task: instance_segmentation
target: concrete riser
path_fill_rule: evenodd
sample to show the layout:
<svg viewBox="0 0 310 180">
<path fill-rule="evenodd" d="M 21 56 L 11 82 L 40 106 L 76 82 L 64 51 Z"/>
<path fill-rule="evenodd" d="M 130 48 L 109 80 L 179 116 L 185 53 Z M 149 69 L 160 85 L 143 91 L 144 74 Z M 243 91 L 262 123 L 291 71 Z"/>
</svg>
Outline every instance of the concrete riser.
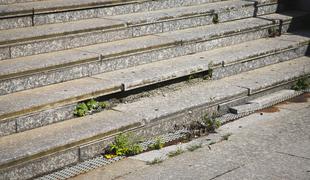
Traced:
<svg viewBox="0 0 310 180">
<path fill-rule="evenodd" d="M 15 166 L 4 169 L 0 173 L 0 179 L 27 179 L 47 173 L 69 165 L 74 164 L 91 158 L 100 154 L 103 148 L 111 142 L 116 134 L 113 135 L 81 145 L 75 146 L 75 147 L 44 156 L 37 159 L 31 160 Z M 133 129 L 129 129 L 125 132 L 132 132 L 140 136 L 146 137 L 150 137 L 170 132 L 176 130 L 176 127 L 182 127 L 182 125 L 187 124 L 196 120 L 200 120 L 206 113 L 211 114 L 213 113 L 220 114 L 226 110 L 227 105 L 239 105 L 252 99 L 263 95 L 267 93 L 268 94 L 291 86 L 293 82 L 289 82 L 280 86 L 277 86 L 255 94 L 253 96 L 249 96 L 245 93 L 234 96 L 213 104 L 208 104 L 198 107 L 193 107 L 184 111 L 181 111 L 172 115 L 154 120 L 149 123 Z"/>
<path fill-rule="evenodd" d="M 64 67 L 60 69 L 47 71 L 31 75 L 26 75 L 1 81 L 0 86 L 3 87 L 0 92 L 0 95 L 3 95 L 15 92 L 44 86 L 52 84 L 84 77 L 106 72 L 126 68 L 157 61 L 190 54 L 210 50 L 218 47 L 222 47 L 240 43 L 270 36 L 269 35 L 267 27 L 258 30 L 254 29 L 247 32 L 220 36 L 212 40 L 201 42 L 194 42 L 186 44 L 180 44 L 171 47 L 159 48 L 146 51 L 138 52 L 127 55 L 107 59 L 103 61 L 93 61 L 86 63 L 68 67 Z"/>
<path fill-rule="evenodd" d="M 213 70 L 213 79 L 218 79 L 229 76 L 237 74 L 259 68 L 269 65 L 274 64 L 296 58 L 304 56 L 309 46 L 307 45 L 302 45 L 295 47 L 291 47 L 288 49 L 279 50 L 275 52 L 254 57 L 232 64 L 228 64 L 223 67 L 215 67 Z M 53 123 L 73 118 L 73 111 L 76 104 L 72 104 L 67 106 L 54 109 L 47 110 L 39 112 L 35 112 L 31 114 L 17 117 L 18 118 L 11 118 L 0 122 L 0 136 L 3 136 L 24 131 L 43 126 Z"/>
<path fill-rule="evenodd" d="M 119 28 L 107 30 L 99 30 L 91 32 L 81 33 L 63 36 L 54 37 L 29 41 L 14 43 L 16 44 L 4 45 L 0 46 L 0 60 L 15 58 L 57 51 L 85 46 L 95 44 L 109 42 L 141 36 L 160 33 L 195 27 L 212 24 L 212 15 L 208 14 L 190 17 L 183 18 L 175 20 L 172 19 L 168 21 L 161 21 L 154 23 L 149 23 L 141 25 L 137 25 L 129 26 L 126 28 Z M 231 11 L 219 13 L 219 21 L 224 22 L 243 18 L 252 17 L 254 12 L 254 7 L 245 7 L 245 8 L 234 10 L 236 11 Z"/>
</svg>

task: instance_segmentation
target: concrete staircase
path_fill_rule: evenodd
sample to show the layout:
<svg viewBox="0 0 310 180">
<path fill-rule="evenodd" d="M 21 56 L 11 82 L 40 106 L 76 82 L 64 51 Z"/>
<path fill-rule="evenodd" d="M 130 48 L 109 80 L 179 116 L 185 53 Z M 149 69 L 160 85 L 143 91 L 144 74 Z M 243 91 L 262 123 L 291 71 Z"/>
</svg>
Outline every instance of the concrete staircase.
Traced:
<svg viewBox="0 0 310 180">
<path fill-rule="evenodd" d="M 91 158 L 101 153 L 104 146 L 111 142 L 116 134 L 131 131 L 139 135 L 148 137 L 174 131 L 175 127 L 199 119 L 206 113 L 227 114 L 230 107 L 238 105 L 260 96 L 286 88 L 290 88 L 298 79 L 310 76 L 310 58 L 306 56 L 309 52 L 310 32 L 306 28 L 309 22 L 310 12 L 288 9 L 285 2 L 274 0 L 247 1 L 243 0 L 122 0 L 0 0 L 0 7 L 0 179 L 30 179 Z M 75 117 L 73 111 L 78 103 L 93 98 L 112 101 L 115 105 L 112 109 L 81 117 Z"/>
</svg>

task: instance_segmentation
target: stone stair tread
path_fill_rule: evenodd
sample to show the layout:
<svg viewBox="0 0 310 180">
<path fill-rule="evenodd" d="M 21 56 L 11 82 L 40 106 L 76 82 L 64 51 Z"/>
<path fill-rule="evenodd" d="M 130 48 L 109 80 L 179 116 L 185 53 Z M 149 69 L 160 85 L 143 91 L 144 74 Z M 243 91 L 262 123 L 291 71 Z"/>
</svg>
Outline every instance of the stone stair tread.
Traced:
<svg viewBox="0 0 310 180">
<path fill-rule="evenodd" d="M 70 120 L 54 124 L 12 135 L 6 136 L 0 138 L 0 165 L 4 167 L 6 164 L 21 160 L 26 157 L 28 158 L 35 155 L 46 152 L 52 153 L 55 150 L 61 150 L 61 147 L 68 148 L 84 143 L 92 137 L 106 134 L 121 127 L 129 127 L 127 126 L 136 127 L 143 124 L 138 122 L 150 122 L 154 119 L 166 116 L 193 107 L 198 107 L 201 105 L 210 103 L 210 104 L 227 100 L 232 97 L 243 95 L 247 96 L 247 87 L 249 81 L 253 81 L 262 82 L 261 86 L 267 86 L 270 84 L 280 83 L 285 80 L 299 77 L 305 75 L 309 75 L 310 71 L 299 73 L 294 72 L 300 71 L 300 67 L 310 67 L 310 57 L 302 57 L 291 61 L 279 63 L 245 73 L 240 74 L 214 81 L 208 81 L 192 85 L 169 93 L 165 96 L 160 95 L 151 97 L 146 97 L 134 102 L 126 104 L 121 104 L 115 107 L 114 110 L 110 110 L 84 117 Z M 239 80 L 238 84 L 233 80 Z"/>
<path fill-rule="evenodd" d="M 24 157 L 30 152 L 37 153 L 44 150 L 42 149 L 48 150 L 55 146 L 55 142 L 58 145 L 65 145 L 73 141 L 79 141 L 79 139 L 85 139 L 100 133 L 106 133 L 106 129 L 112 130 L 114 128 L 122 126 L 124 124 L 135 124 L 142 121 L 141 117 L 127 112 L 133 111 L 137 107 L 128 105 L 126 112 L 117 111 L 113 110 L 110 110 L 84 117 L 70 120 L 39 128 L 13 135 L 2 137 L 0 139 L 1 156 L 0 165 L 2 165 L 15 159 Z M 145 104 L 145 112 L 153 111 L 154 116 L 159 115 L 162 113 L 169 113 L 169 111 L 181 110 L 180 107 L 181 105 L 183 110 L 188 105 L 197 105 L 200 103 L 206 103 L 210 100 L 212 96 L 218 95 L 216 99 L 217 100 L 230 95 L 234 95 L 247 92 L 246 90 L 238 87 L 231 87 L 229 92 L 225 92 L 224 88 L 222 87 L 226 85 L 219 81 L 209 82 L 202 85 L 190 87 L 186 89 L 182 89 L 182 92 L 175 92 L 165 98 L 161 97 L 155 102 L 167 102 L 162 107 L 166 106 L 170 103 L 176 104 L 175 100 L 181 100 L 185 97 L 191 94 L 193 90 L 201 95 L 204 94 L 203 98 L 197 98 L 193 101 L 187 100 L 189 104 L 184 103 L 180 103 L 180 106 L 170 106 L 170 110 L 165 108 L 161 108 L 157 113 L 154 109 L 154 102 L 149 106 Z M 15 149 L 14 155 L 13 157 L 11 149 Z M 31 142 L 28 138 L 35 138 Z M 30 142 L 32 143 L 31 145 L 24 142 Z M 19 149 L 15 147 L 19 145 Z"/>
<path fill-rule="evenodd" d="M 16 4 L 2 5 L 0 7 L 0 16 L 7 16 L 12 14 L 23 15 L 31 15 L 34 8 L 34 14 L 43 13 L 49 13 L 65 11 L 81 9 L 92 8 L 104 6 L 112 6 L 123 5 L 127 4 L 140 3 L 144 1 L 136 0 L 65 0 L 67 1 L 59 0 L 47 0 L 45 1 L 37 1 L 21 3 Z M 205 2 L 212 2 L 219 1 L 221 0 L 209 0 Z"/>
<path fill-rule="evenodd" d="M 254 111 L 262 109 L 270 106 L 282 101 L 300 94 L 300 92 L 296 92 L 295 90 L 285 89 L 269 94 L 256 98 L 248 102 L 246 103 L 248 104 L 237 105 L 239 106 L 230 107 L 230 111 L 235 114 L 239 114 L 250 113 Z"/>
<path fill-rule="evenodd" d="M 286 11 L 279 13 L 272 13 L 274 14 L 263 15 L 262 17 L 270 19 L 282 19 L 284 20 L 288 18 L 298 16 L 309 15 L 309 12 L 305 11 L 300 11 L 292 10 L 288 10 L 290 11 Z"/>
<path fill-rule="evenodd" d="M 158 35 L 151 35 L 129 39 L 122 40 L 94 45 L 66 50 L 36 55 L 4 60 L 0 61 L 0 80 L 6 77 L 10 77 L 19 76 L 16 74 L 25 74 L 35 72 L 39 72 L 39 70 L 53 69 L 59 67 L 63 67 L 67 65 L 76 64 L 80 62 L 84 62 L 90 60 L 98 60 L 100 53 L 103 57 L 103 58 L 119 54 L 122 54 L 137 51 L 143 49 L 150 49 L 153 47 L 158 47 L 164 45 L 170 44 L 177 43 L 175 39 L 168 37 L 176 32 L 176 37 L 182 33 L 189 34 L 191 30 L 195 30 L 195 28 L 190 30 L 180 30 L 173 33 L 169 32 L 169 36 L 166 32 Z M 237 20 L 236 22 L 232 22 L 215 25 L 209 25 L 204 27 L 205 31 L 204 32 L 209 34 L 209 38 L 220 34 L 227 33 L 229 25 L 237 23 L 237 24 L 233 26 L 239 27 L 242 24 L 247 23 L 249 21 L 241 20 Z M 252 22 L 264 22 L 264 20 L 259 20 L 254 18 L 250 18 Z M 201 38 L 201 33 L 196 33 L 196 34 L 197 38 Z M 253 25 L 249 25 L 249 27 L 253 27 Z M 265 20 L 266 25 L 268 20 Z M 194 37 L 195 33 L 192 33 Z M 285 17 L 288 18 L 293 18 L 291 17 Z M 159 38 L 163 36 L 164 38 Z"/>
<path fill-rule="evenodd" d="M 5 46 L 14 43 L 23 43 L 23 41 L 34 40 L 40 38 L 49 38 L 53 36 L 58 36 L 71 34 L 75 32 L 84 32 L 92 30 L 101 29 L 106 29 L 114 27 L 125 27 L 124 23 L 120 21 L 102 18 L 93 18 L 84 20 L 68 22 L 65 23 L 51 24 L 21 28 L 5 30 L 1 30 L 0 41 L 1 46 Z"/>
<path fill-rule="evenodd" d="M 227 94 L 229 94 L 231 89 L 235 87 L 243 88 L 246 90 L 250 89 L 255 92 L 264 88 L 268 88 L 272 85 L 275 85 L 304 76 L 310 76 L 310 57 L 304 56 L 296 59 L 268 66 L 250 71 L 242 73 L 211 82 L 207 82 L 206 84 L 216 82 L 220 82 L 222 89 L 225 89 Z M 189 87 L 190 91 L 184 90 L 189 94 L 185 95 L 181 95 L 184 99 L 179 103 L 175 103 L 174 105 L 163 103 L 167 101 L 162 100 L 156 96 L 152 98 L 145 98 L 136 102 L 128 104 L 121 104 L 113 109 L 123 112 L 130 112 L 138 115 L 142 117 L 147 120 L 153 119 L 157 117 L 160 117 L 157 113 L 165 113 L 170 106 L 178 106 L 184 104 L 192 104 L 198 106 L 200 105 L 195 103 L 199 98 L 203 99 L 205 95 L 194 87 Z M 209 92 L 207 97 L 213 100 L 217 100 L 220 96 L 222 92 L 220 90 L 216 90 L 213 92 Z M 177 94 L 182 94 L 184 89 L 179 89 L 181 90 L 174 92 Z M 161 98 L 173 99 L 170 94 Z M 127 110 L 127 108 L 132 106 L 136 108 Z M 200 97 L 196 100 L 195 99 L 190 96 Z M 207 91 L 209 85 L 202 91 Z M 155 107 L 149 104 L 157 104 L 157 106 Z M 155 109 L 156 109 L 156 113 L 151 113 Z M 184 98 L 185 97 L 189 97 L 189 99 Z"/>
<path fill-rule="evenodd" d="M 123 82 L 125 90 L 139 87 L 145 85 L 172 79 L 208 70 L 211 63 L 213 67 L 215 66 L 228 65 L 232 63 L 237 63 L 240 61 L 257 56 L 264 55 L 268 53 L 278 51 L 289 48 L 295 47 L 302 43 L 309 44 L 310 38 L 310 32 L 304 32 L 303 35 L 308 33 L 308 37 L 296 35 L 284 35 L 280 37 L 274 38 L 261 39 L 243 43 L 227 47 L 220 48 L 190 55 L 178 57 L 139 66 L 97 75 L 93 76 L 94 77 L 102 79 L 107 79 L 114 81 Z"/>
<path fill-rule="evenodd" d="M 186 42 L 188 40 L 204 40 L 227 33 L 239 32 L 244 29 L 251 28 L 257 28 L 264 25 L 271 25 L 273 22 L 255 18 L 247 18 L 249 19 L 238 20 L 236 21 L 213 25 L 209 25 L 201 27 L 175 31 L 175 32 L 162 33 L 155 35 L 151 35 L 140 37 L 93 45 L 67 50 L 35 55 L 0 61 L 0 76 L 7 75 L 13 73 L 20 72 L 19 68 L 23 71 L 30 71 L 36 69 L 45 68 L 49 66 L 65 65 L 66 64 L 74 63 L 81 60 L 80 54 L 86 54 L 86 59 L 97 59 L 101 54 L 103 58 L 111 56 L 114 54 L 123 54 L 127 52 L 135 52 L 142 49 L 150 49 L 153 47 L 160 47 L 166 45 L 170 45 L 174 43 Z"/>
<path fill-rule="evenodd" d="M 135 2 L 132 0 L 125 0 L 121 1 L 117 0 L 95 0 L 97 1 L 91 0 L 65 0 L 67 1 L 59 0 L 48 0 L 46 1 L 41 1 L 27 2 L 15 4 L 3 5 L 0 6 L 0 15 L 15 14 L 23 14 L 29 15 L 27 14 L 32 14 L 32 10 L 34 9 L 36 13 L 44 11 L 49 11 L 51 12 L 74 9 L 82 9 L 88 6 L 89 7 L 99 5 L 109 5 L 118 4 L 122 2 L 126 3 L 131 2 Z"/>
<path fill-rule="evenodd" d="M 288 61 L 283 62 L 278 64 L 272 65 L 262 68 L 256 69 L 252 71 L 241 73 L 244 75 L 236 77 L 230 77 L 227 78 L 231 83 L 240 87 L 245 87 L 249 90 L 249 94 L 254 94 L 267 89 L 277 84 L 283 83 L 294 80 L 296 77 L 300 77 L 304 75 L 308 76 L 310 73 L 310 57 L 302 57 L 294 60 Z M 250 78 L 256 73 L 257 78 L 254 80 Z M 264 70 L 268 67 L 269 71 Z"/>
<path fill-rule="evenodd" d="M 48 38 L 52 36 L 73 34 L 75 32 L 86 32 L 91 30 L 106 29 L 117 27 L 124 27 L 129 24 L 131 25 L 135 24 L 148 23 L 175 18 L 182 17 L 190 15 L 196 15 L 200 13 L 204 13 L 209 12 L 212 10 L 219 11 L 230 9 L 235 9 L 240 8 L 244 6 L 253 4 L 254 3 L 237 0 L 232 1 L 226 1 L 200 5 L 174 8 L 147 12 L 134 13 L 130 14 L 113 16 L 109 17 L 95 18 L 76 21 L 63 23 L 51 24 L 29 27 L 15 29 L 5 30 L 0 31 L 0 43 L 3 46 L 12 43 L 21 43 L 22 41 L 38 39 L 39 38 Z"/>
<path fill-rule="evenodd" d="M 261 39 L 230 46 L 207 51 L 191 55 L 183 56 L 133 67 L 125 69 L 108 72 L 88 77 L 52 85 L 23 91 L 6 95 L 0 96 L 0 100 L 4 105 L 0 107 L 0 117 L 5 118 L 31 112 L 35 108 L 38 110 L 43 109 L 48 105 L 66 103 L 73 103 L 85 99 L 84 97 L 89 97 L 94 96 L 98 91 L 102 95 L 124 90 L 128 90 L 181 77 L 192 74 L 208 70 L 211 62 L 213 66 L 222 65 L 228 65 L 232 63 L 238 63 L 238 61 L 276 51 L 282 50 L 288 48 L 295 47 L 303 43 L 309 43 L 310 35 L 308 31 L 304 32 L 300 31 L 301 36 L 297 35 L 282 35 L 281 37 L 273 38 Z M 20 102 L 17 104 L 14 102 Z"/>
<path fill-rule="evenodd" d="M 6 96 L 1 96 L 1 102 L 6 104 L 6 108 L 0 108 L 0 119 L 7 117 L 17 116 L 24 113 L 28 113 L 35 109 L 37 110 L 47 108 L 54 105 L 58 106 L 63 104 L 68 104 L 85 99 L 89 99 L 93 96 L 98 96 L 112 93 L 121 91 L 122 88 L 120 83 L 107 80 L 103 80 L 95 78 L 89 77 L 85 77 L 87 78 L 78 79 L 74 81 L 69 81 L 50 86 L 46 86 L 42 88 L 32 89 L 33 90 L 19 92 Z"/>
</svg>

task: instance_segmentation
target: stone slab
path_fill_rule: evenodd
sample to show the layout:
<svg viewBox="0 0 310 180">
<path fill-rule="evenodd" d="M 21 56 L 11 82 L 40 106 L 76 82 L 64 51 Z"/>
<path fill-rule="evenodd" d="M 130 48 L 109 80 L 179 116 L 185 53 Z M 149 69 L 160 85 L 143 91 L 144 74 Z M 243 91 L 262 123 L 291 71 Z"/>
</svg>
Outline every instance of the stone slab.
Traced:
<svg viewBox="0 0 310 180">
<path fill-rule="evenodd" d="M 91 137 L 99 138 L 97 134 L 103 134 L 107 132 L 115 132 L 114 129 L 121 129 L 130 126 L 135 125 L 135 127 L 142 125 L 141 121 L 156 123 L 158 118 L 164 118 L 170 115 L 180 113 L 186 111 L 191 108 L 220 103 L 231 101 L 231 98 L 239 98 L 247 95 L 247 89 L 239 87 L 229 84 L 232 83 L 225 78 L 217 81 L 205 82 L 169 93 L 167 96 L 160 96 L 144 98 L 136 102 L 120 105 L 114 108 L 117 111 L 106 111 L 90 116 L 71 120 L 36 129 L 13 135 L 0 138 L 1 150 L 1 162 L 2 166 L 7 163 L 16 161 L 32 154 L 36 154 L 47 151 L 52 151 L 56 147 L 61 147 L 65 145 L 85 142 L 83 140 L 92 141 Z M 261 74 L 257 73 L 252 75 L 252 79 L 259 77 L 265 74 L 263 70 Z M 281 68 L 285 70 L 284 66 L 287 62 L 281 62 Z M 233 77 L 236 78 L 243 77 L 245 73 Z M 301 65 L 303 61 L 294 60 Z M 230 91 L 226 92 L 228 88 Z"/>
<path fill-rule="evenodd" d="M 91 98 L 97 95 L 98 96 L 109 93 L 121 91 L 121 84 L 107 80 L 103 80 L 92 78 L 84 78 L 72 82 L 70 81 L 58 84 L 57 86 L 48 86 L 36 89 L 5 95 L 0 97 L 0 101 L 4 104 L 0 109 L 0 119 L 16 116 L 21 114 L 30 113 L 33 111 L 37 111 L 56 106 L 71 104 L 81 100 Z M 20 102 L 17 105 L 16 102 Z"/>
<path fill-rule="evenodd" d="M 240 106 L 235 106 L 230 108 L 230 112 L 236 114 L 240 114 L 245 113 L 252 112 L 256 110 L 260 107 L 260 105 L 256 103 L 247 103 L 249 104 L 238 105 Z"/>
<path fill-rule="evenodd" d="M 249 101 L 249 103 L 253 103 L 257 104 L 261 107 L 263 107 L 267 104 L 269 104 L 273 102 L 274 101 L 278 101 L 284 97 L 288 97 L 293 96 L 296 92 L 293 90 L 283 90 L 264 96 L 257 98 L 253 100 Z"/>
<path fill-rule="evenodd" d="M 272 65 L 262 68 L 254 70 L 244 73 L 242 77 L 235 78 L 235 75 L 224 79 L 231 82 L 231 84 L 235 85 L 249 89 L 250 96 L 251 95 L 267 89 L 270 87 L 283 83 L 295 80 L 299 77 L 309 75 L 310 71 L 310 64 L 309 57 L 303 57 L 292 60 Z M 256 78 L 252 79 L 253 76 L 256 76 Z M 261 76 L 257 76 L 258 73 Z"/>
<path fill-rule="evenodd" d="M 108 29 L 114 27 L 123 27 L 125 26 L 122 22 L 108 19 L 96 18 L 75 22 L 70 22 L 59 24 L 52 24 L 40 26 L 35 26 L 31 27 L 14 29 L 6 30 L 1 31 L 0 42 L 1 45 L 7 44 L 18 43 L 22 43 L 22 41 L 33 40 L 41 38 L 48 38 L 59 35 L 66 35 L 75 33 L 101 29 Z"/>
<path fill-rule="evenodd" d="M 28 158 L 43 152 L 47 152 L 47 154 L 53 153 L 58 151 L 64 149 L 90 141 L 94 138 L 94 139 L 107 136 L 126 129 L 136 127 L 142 125 L 136 115 L 110 110 L 88 116 L 61 122 L 40 128 L 33 129 L 33 130 L 8 136 L 1 137 L 0 142 L 1 145 L 0 150 L 1 154 L 0 167 L 4 166 L 9 163 L 19 160 L 23 160 L 24 158 Z"/>
<path fill-rule="evenodd" d="M 3 136 L 5 136 L 11 134 L 16 133 L 16 122 L 13 120 L 6 120 L 4 121 L 0 121 L 0 137 Z"/>
<path fill-rule="evenodd" d="M 5 168 L 0 170 L 0 178 L 3 179 L 29 179 L 35 177 L 33 176 L 43 175 L 44 173 L 52 171 L 62 167 L 67 166 L 71 164 L 76 163 L 79 161 L 78 153 L 78 149 L 77 148 L 73 148 L 65 151 L 58 152 L 49 156 L 41 157 L 41 158 L 26 162 L 27 163 L 20 164 L 14 167 Z"/>
<path fill-rule="evenodd" d="M 171 93 L 167 96 L 156 97 L 144 98 L 139 101 L 128 104 L 121 104 L 114 109 L 124 112 L 131 112 L 139 116 L 149 122 L 168 115 L 173 113 L 185 111 L 190 107 L 206 106 L 207 104 L 211 105 L 220 101 L 225 101 L 237 96 L 245 96 L 247 92 L 245 89 L 231 86 L 229 83 L 226 84 L 221 81 L 214 82 L 207 82 L 200 84 L 196 86 L 185 88 L 175 92 Z M 128 105 L 135 107 L 134 109 L 128 109 Z M 229 92 L 225 91 L 230 88 Z"/>
<path fill-rule="evenodd" d="M 241 59 L 245 59 L 251 57 L 255 54 L 261 54 L 264 52 L 272 52 L 275 48 L 279 50 L 286 47 L 292 47 L 302 42 L 307 42 L 307 38 L 296 36 L 292 36 L 289 35 L 274 39 L 262 40 L 258 40 L 255 42 L 246 43 L 238 45 L 235 45 L 233 49 L 229 48 L 223 48 L 208 52 L 205 52 L 198 54 L 171 59 L 165 61 L 161 61 L 150 64 L 143 65 L 136 67 L 112 72 L 94 76 L 94 78 L 102 80 L 103 82 L 107 82 L 122 85 L 120 84 L 125 84 L 125 90 L 129 90 L 135 88 L 172 79 L 203 71 L 208 70 L 211 62 L 214 65 L 222 64 L 224 58 L 226 60 L 223 62 L 228 64 Z M 259 48 L 258 47 L 259 51 L 257 51 L 256 46 L 261 47 L 258 45 L 266 44 L 267 42 L 271 45 L 263 48 Z M 104 89 L 109 88 L 106 84 L 101 84 L 100 88 Z M 284 41 L 289 39 L 293 39 L 297 42 Z M 79 84 L 80 79 L 76 81 L 70 82 Z M 241 51 L 234 51 L 239 48 Z M 158 76 L 154 76 L 154 74 L 158 74 Z M 59 86 L 55 85 L 56 89 Z M 26 93 L 21 92 L 22 95 Z M 14 97 L 12 94 L 11 98 Z M 195 61 L 191 60 L 195 59 Z"/>
<path fill-rule="evenodd" d="M 132 26 L 138 24 L 145 24 L 159 22 L 164 21 L 172 21 L 175 19 L 181 18 L 186 15 L 188 19 L 192 15 L 207 13 L 213 10 L 215 10 L 219 13 L 224 10 L 229 11 L 236 11 L 236 9 L 240 11 L 240 8 L 253 4 L 250 2 L 234 1 L 232 2 L 222 2 L 196 6 L 183 7 L 172 9 L 163 10 L 151 12 L 136 13 L 127 15 L 122 15 L 105 18 L 95 18 L 78 21 L 69 22 L 65 23 L 51 24 L 39 26 L 35 26 L 26 28 L 13 29 L 7 30 L 2 31 L 0 38 L 0 44 L 22 43 L 22 41 L 26 41 L 38 39 L 43 38 L 47 38 L 53 37 L 59 35 L 66 35 L 81 32 L 92 31 L 102 29 L 106 29 L 119 27 Z M 158 32 L 163 32 L 162 30 Z"/>
</svg>

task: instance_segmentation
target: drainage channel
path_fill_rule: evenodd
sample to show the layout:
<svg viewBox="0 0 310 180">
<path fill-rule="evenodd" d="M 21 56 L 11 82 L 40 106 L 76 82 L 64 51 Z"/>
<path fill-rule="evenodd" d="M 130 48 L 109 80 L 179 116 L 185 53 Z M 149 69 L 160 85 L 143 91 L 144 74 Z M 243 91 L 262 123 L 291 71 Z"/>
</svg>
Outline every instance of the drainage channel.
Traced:
<svg viewBox="0 0 310 180">
<path fill-rule="evenodd" d="M 102 155 L 78 164 L 61 170 L 38 178 L 35 180 L 64 180 L 84 173 L 88 172 L 97 168 L 105 166 L 125 158 L 125 156 L 119 156 L 114 158 L 108 159 L 102 156 Z M 158 137 L 159 138 L 160 138 L 164 144 L 168 144 L 169 143 L 180 139 L 185 138 L 188 132 L 187 130 L 180 130 L 173 133 L 168 133 L 155 138 L 151 138 L 141 143 L 140 144 L 142 148 L 143 151 L 146 151 L 150 145 L 155 143 Z"/>
<path fill-rule="evenodd" d="M 93 170 L 97 168 L 106 166 L 127 157 L 123 156 L 119 156 L 114 158 L 108 159 L 101 155 L 89 160 L 85 161 L 73 166 L 65 168 L 56 172 L 38 178 L 35 180 L 63 180 L 85 173 Z M 282 102 L 300 95 L 304 93 L 309 93 L 310 89 L 302 91 L 296 91 L 296 92 L 286 96 L 283 96 L 259 107 L 254 106 L 248 111 L 243 113 L 237 114 L 229 113 L 217 118 L 222 124 L 225 124 L 238 119 L 249 115 L 255 112 L 275 105 Z M 159 137 L 164 144 L 168 144 L 186 137 L 190 131 L 185 129 L 183 130 L 179 130 L 173 133 L 168 133 L 155 138 L 151 138 L 141 143 L 140 144 L 144 152 L 148 149 L 149 145 L 154 144 Z"/>
</svg>

